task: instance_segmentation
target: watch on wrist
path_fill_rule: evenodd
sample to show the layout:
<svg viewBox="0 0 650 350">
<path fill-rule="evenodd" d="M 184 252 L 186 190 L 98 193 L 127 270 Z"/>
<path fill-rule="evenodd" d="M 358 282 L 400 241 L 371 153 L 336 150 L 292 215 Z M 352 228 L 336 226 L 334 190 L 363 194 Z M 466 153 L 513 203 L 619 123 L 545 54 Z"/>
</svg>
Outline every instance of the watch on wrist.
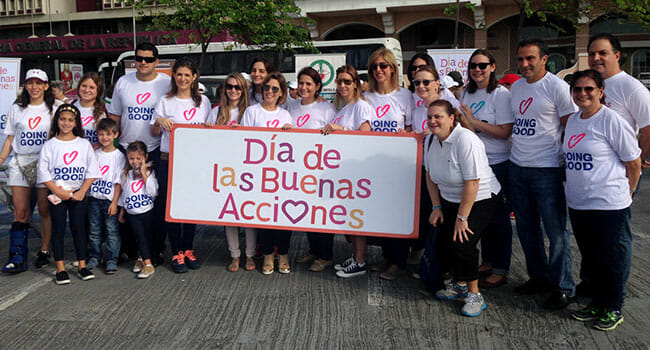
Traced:
<svg viewBox="0 0 650 350">
<path fill-rule="evenodd" d="M 457 214 L 457 218 L 461 221 L 463 222 L 467 222 L 468 218 L 467 216 L 462 216 L 464 215 Z"/>
</svg>

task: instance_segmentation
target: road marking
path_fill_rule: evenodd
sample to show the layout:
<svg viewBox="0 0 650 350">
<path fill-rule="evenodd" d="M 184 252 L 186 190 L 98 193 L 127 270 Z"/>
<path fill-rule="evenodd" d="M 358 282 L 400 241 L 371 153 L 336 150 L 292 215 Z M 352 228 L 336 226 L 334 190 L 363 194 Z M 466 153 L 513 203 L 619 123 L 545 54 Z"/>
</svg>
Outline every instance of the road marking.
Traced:
<svg viewBox="0 0 650 350">
<path fill-rule="evenodd" d="M 10 295 L 0 299 L 0 311 L 4 311 L 15 304 L 19 302 L 30 294 L 34 292 L 39 288 L 47 284 L 48 283 L 52 282 L 52 277 L 47 277 L 49 278 L 44 278 L 37 281 L 20 289 L 16 292 Z"/>
</svg>

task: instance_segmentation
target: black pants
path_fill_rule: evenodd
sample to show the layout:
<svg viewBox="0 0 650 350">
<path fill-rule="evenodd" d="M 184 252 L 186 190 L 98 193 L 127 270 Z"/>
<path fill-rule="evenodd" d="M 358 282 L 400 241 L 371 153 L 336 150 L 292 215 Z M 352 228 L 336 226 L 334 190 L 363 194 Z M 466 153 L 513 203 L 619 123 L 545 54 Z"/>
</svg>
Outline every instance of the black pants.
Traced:
<svg viewBox="0 0 650 350">
<path fill-rule="evenodd" d="M 126 216 L 126 221 L 134 236 L 140 257 L 145 260 L 151 258 L 150 242 L 152 235 L 152 229 L 153 209 L 145 213 L 132 215 L 127 213 Z"/>
<path fill-rule="evenodd" d="M 334 234 L 324 233 L 320 233 L 308 232 L 307 234 L 310 248 L 309 252 L 316 257 L 323 260 L 333 260 L 333 246 Z"/>
<path fill-rule="evenodd" d="M 86 224 L 85 213 L 86 215 L 87 198 L 81 201 L 66 200 L 56 205 L 50 204 L 50 212 L 52 224 L 52 236 L 51 240 L 55 261 L 62 261 L 64 258 L 64 238 L 66 222 L 69 215 L 69 226 L 72 234 L 77 260 L 86 260 L 88 254 L 87 249 L 88 245 L 87 240 L 87 233 L 85 230 Z"/>
<path fill-rule="evenodd" d="M 193 243 L 195 235 L 196 228 L 196 224 L 174 223 L 166 222 L 164 226 L 166 227 L 168 233 L 173 255 L 180 251 L 193 250 Z"/>
<path fill-rule="evenodd" d="M 452 203 L 441 198 L 442 211 L 444 220 L 440 227 L 437 246 L 440 259 L 442 272 L 451 272 L 457 281 L 472 281 L 478 279 L 479 253 L 477 246 L 483 232 L 492 219 L 496 206 L 496 201 L 502 198 L 500 194 L 490 198 L 475 202 L 472 207 L 468 220 L 468 228 L 474 232 L 471 234 L 467 233 L 468 241 L 464 239 L 462 244 L 459 240 L 453 241 L 454 231 L 457 216 L 460 203 Z"/>
<path fill-rule="evenodd" d="M 284 255 L 288 254 L 289 247 L 291 238 L 291 231 L 285 230 L 262 229 L 258 231 L 258 241 L 262 247 L 262 252 L 264 255 L 273 254 L 274 246 L 278 246 L 278 255 Z"/>
</svg>

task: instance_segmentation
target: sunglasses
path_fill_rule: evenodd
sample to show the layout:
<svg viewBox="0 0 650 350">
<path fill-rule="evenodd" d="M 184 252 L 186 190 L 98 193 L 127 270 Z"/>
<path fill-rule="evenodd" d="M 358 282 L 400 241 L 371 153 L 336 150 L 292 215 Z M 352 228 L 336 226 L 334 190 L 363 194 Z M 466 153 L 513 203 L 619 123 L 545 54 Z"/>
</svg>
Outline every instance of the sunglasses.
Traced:
<svg viewBox="0 0 650 350">
<path fill-rule="evenodd" d="M 273 86 L 273 87 L 269 85 L 264 85 L 263 87 L 263 91 L 272 91 L 274 93 L 279 93 L 280 89 L 279 87 Z"/>
<path fill-rule="evenodd" d="M 430 83 L 434 82 L 434 80 L 428 80 L 424 79 L 426 80 L 413 80 L 413 84 L 416 86 L 420 86 L 418 85 L 423 84 L 425 86 L 429 86 Z"/>
<path fill-rule="evenodd" d="M 233 89 L 237 91 L 241 91 L 242 89 L 243 88 L 239 85 L 234 85 L 226 83 L 225 86 L 226 90 L 233 90 Z"/>
<path fill-rule="evenodd" d="M 421 69 L 427 65 L 413 65 L 409 67 L 410 71 L 417 71 Z"/>
<path fill-rule="evenodd" d="M 478 63 L 470 62 L 469 64 L 469 68 L 472 69 L 476 69 L 477 67 L 481 70 L 485 70 L 490 64 L 491 63 L 484 63 L 486 62 Z"/>
<path fill-rule="evenodd" d="M 135 56 L 135 61 L 138 62 L 145 61 L 143 62 L 149 63 L 153 63 L 158 58 L 154 57 L 149 57 L 139 56 Z"/>
<path fill-rule="evenodd" d="M 378 67 L 382 70 L 384 70 L 388 68 L 389 64 L 385 62 L 381 62 L 378 64 L 374 63 L 370 65 L 370 69 L 371 71 L 375 71 Z"/>
<path fill-rule="evenodd" d="M 578 86 L 574 86 L 572 89 L 574 93 L 581 93 L 584 89 L 584 92 L 589 94 L 593 92 L 596 88 L 597 87 L 590 86 L 582 87 Z"/>
<path fill-rule="evenodd" d="M 344 84 L 344 85 L 348 86 L 352 85 L 353 81 L 354 80 L 348 79 L 338 79 L 337 78 L 336 83 L 340 85 L 340 84 Z"/>
</svg>

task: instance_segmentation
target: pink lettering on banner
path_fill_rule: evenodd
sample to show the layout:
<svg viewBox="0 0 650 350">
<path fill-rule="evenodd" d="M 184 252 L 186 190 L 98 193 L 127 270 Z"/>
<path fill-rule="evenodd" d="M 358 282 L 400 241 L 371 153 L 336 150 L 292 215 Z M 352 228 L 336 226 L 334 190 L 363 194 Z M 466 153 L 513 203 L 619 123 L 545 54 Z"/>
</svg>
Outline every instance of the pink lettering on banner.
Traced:
<svg viewBox="0 0 650 350">
<path fill-rule="evenodd" d="M 376 112 L 377 118 L 381 118 L 386 115 L 390 108 L 390 105 L 388 104 L 385 105 L 377 107 Z"/>
<path fill-rule="evenodd" d="M 33 130 L 34 129 L 38 126 L 42 119 L 40 116 L 36 116 L 38 117 L 30 118 L 29 117 L 28 124 L 29 128 Z"/>
<path fill-rule="evenodd" d="M 82 126 L 84 126 L 84 127 L 88 125 L 92 120 L 93 122 L 93 116 L 88 116 L 80 119 L 82 119 Z"/>
<path fill-rule="evenodd" d="M 300 127 L 304 126 L 310 118 L 310 114 L 306 114 L 302 116 L 299 116 L 297 119 L 297 126 Z"/>
<path fill-rule="evenodd" d="M 100 173 L 101 171 L 102 176 L 106 174 L 108 171 L 110 167 L 108 166 L 110 165 L 105 165 L 100 168 Z"/>
<path fill-rule="evenodd" d="M 421 99 L 417 101 L 416 106 L 417 107 L 423 106 L 421 105 L 425 102 Z"/>
<path fill-rule="evenodd" d="M 581 134 L 571 136 L 568 141 L 568 147 L 571 149 L 575 147 L 586 135 L 585 133 L 581 133 Z"/>
<path fill-rule="evenodd" d="M 138 94 L 136 97 L 136 101 L 138 104 L 142 104 L 148 100 L 148 99 L 151 95 L 152 94 L 148 92 L 143 94 Z"/>
<path fill-rule="evenodd" d="M 338 117 L 333 120 L 332 123 L 338 125 L 341 120 L 343 116 L 344 115 L 342 115 Z"/>
<path fill-rule="evenodd" d="M 192 108 L 188 110 L 185 110 L 183 113 L 184 118 L 188 121 L 192 120 L 196 113 L 196 108 Z"/>
<path fill-rule="evenodd" d="M 519 110 L 522 115 L 526 113 L 527 109 L 529 108 L 532 103 L 533 99 L 532 97 L 527 98 L 529 99 L 523 100 L 521 102 L 519 108 Z"/>
<path fill-rule="evenodd" d="M 137 193 L 144 185 L 144 182 L 141 178 L 140 180 L 132 182 L 131 184 L 131 188 L 133 193 Z"/>
<path fill-rule="evenodd" d="M 74 152 L 66 153 L 63 156 L 63 160 L 66 166 L 70 164 L 75 160 L 78 155 L 78 152 L 76 151 L 72 151 Z"/>
<path fill-rule="evenodd" d="M 424 120 L 422 124 L 422 129 L 423 131 L 427 129 L 427 124 L 428 120 Z"/>
<path fill-rule="evenodd" d="M 267 121 L 267 127 L 273 128 L 277 128 L 279 124 L 279 120 L 277 119 L 275 119 L 271 121 Z"/>
</svg>

